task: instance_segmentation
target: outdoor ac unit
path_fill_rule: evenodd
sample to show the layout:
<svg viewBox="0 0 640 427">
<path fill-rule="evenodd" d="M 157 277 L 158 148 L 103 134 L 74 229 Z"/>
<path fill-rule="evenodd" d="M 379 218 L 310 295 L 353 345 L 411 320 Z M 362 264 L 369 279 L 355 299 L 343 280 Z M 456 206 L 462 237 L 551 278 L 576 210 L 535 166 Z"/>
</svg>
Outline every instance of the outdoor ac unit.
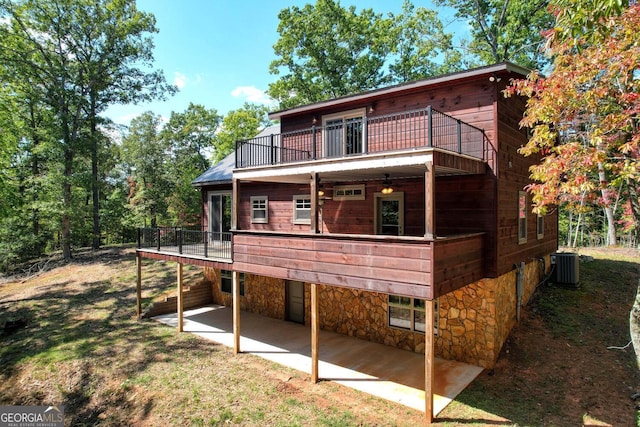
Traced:
<svg viewBox="0 0 640 427">
<path fill-rule="evenodd" d="M 551 282 L 559 284 L 563 284 L 578 285 L 579 279 L 579 257 L 577 253 L 555 253 L 551 255 L 551 263 L 553 270 Z"/>
</svg>

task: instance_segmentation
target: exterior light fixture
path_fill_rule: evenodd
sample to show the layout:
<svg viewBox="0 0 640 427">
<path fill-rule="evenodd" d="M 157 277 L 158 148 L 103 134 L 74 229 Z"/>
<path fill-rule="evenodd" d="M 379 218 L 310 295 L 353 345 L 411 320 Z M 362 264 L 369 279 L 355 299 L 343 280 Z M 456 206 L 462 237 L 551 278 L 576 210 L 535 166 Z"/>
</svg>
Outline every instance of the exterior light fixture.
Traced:
<svg viewBox="0 0 640 427">
<path fill-rule="evenodd" d="M 382 191 L 381 189 L 382 194 L 387 195 L 393 193 L 394 190 L 392 186 L 391 187 L 392 183 L 389 177 L 389 174 L 385 174 L 385 178 L 383 182 L 383 186 Z"/>
<path fill-rule="evenodd" d="M 324 197 L 325 193 L 324 189 L 322 184 L 320 184 L 317 194 L 320 197 Z"/>
</svg>

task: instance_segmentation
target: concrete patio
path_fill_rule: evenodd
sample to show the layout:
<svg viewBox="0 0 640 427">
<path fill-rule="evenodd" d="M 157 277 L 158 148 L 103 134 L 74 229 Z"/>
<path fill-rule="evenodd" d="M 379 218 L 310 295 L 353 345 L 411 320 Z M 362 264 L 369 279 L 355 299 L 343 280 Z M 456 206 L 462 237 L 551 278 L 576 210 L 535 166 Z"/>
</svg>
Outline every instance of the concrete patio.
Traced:
<svg viewBox="0 0 640 427">
<path fill-rule="evenodd" d="M 330 380 L 351 388 L 424 412 L 425 408 L 424 378 L 425 360 L 423 355 L 327 331 L 320 331 L 319 377 L 323 380 Z M 311 333 L 309 327 L 291 322 L 283 321 L 242 311 L 240 326 L 241 337 L 240 348 L 243 353 L 250 353 L 305 373 L 311 373 Z M 435 358 L 434 396 L 434 417 L 440 412 L 467 386 L 480 374 L 482 368 L 468 364 Z M 202 337 L 233 348 L 232 309 L 221 306 L 208 306 L 184 311 L 184 331 L 193 333 Z M 178 323 L 177 313 L 154 317 L 160 322 L 176 327 Z"/>
</svg>

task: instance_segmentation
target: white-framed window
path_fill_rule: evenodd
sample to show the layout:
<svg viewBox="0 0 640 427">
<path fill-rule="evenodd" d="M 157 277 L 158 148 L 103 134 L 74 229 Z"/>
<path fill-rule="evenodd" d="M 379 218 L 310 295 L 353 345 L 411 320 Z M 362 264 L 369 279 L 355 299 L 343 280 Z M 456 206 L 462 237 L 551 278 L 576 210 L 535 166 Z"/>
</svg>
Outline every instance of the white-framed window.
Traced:
<svg viewBox="0 0 640 427">
<path fill-rule="evenodd" d="M 223 293 L 227 293 L 231 294 L 233 291 L 232 285 L 233 285 L 232 271 L 226 270 L 221 270 L 221 290 Z M 245 274 L 241 272 L 239 275 L 239 281 L 240 295 L 244 297 L 245 291 Z"/>
<path fill-rule="evenodd" d="M 537 218 L 536 226 L 537 230 L 537 239 L 541 239 L 544 238 L 544 216 L 542 215 L 538 215 Z"/>
<path fill-rule="evenodd" d="M 311 198 L 308 194 L 306 195 L 297 195 L 293 196 L 293 224 L 311 224 Z"/>
<path fill-rule="evenodd" d="M 424 333 L 426 328 L 425 300 L 421 299 L 392 295 L 388 295 L 388 323 L 391 327 Z M 434 302 L 434 334 L 438 335 L 439 313 L 438 315 L 439 308 L 437 298 Z"/>
<path fill-rule="evenodd" d="M 527 243 L 527 197 L 525 191 L 519 191 L 518 196 L 518 240 L 519 244 Z"/>
<path fill-rule="evenodd" d="M 365 200 L 365 184 L 360 184 L 358 185 L 338 185 L 334 186 L 333 191 L 333 200 Z"/>
<path fill-rule="evenodd" d="M 251 208 L 251 223 L 268 223 L 268 196 L 253 196 L 250 198 Z"/>
<path fill-rule="evenodd" d="M 366 139 L 366 128 L 365 124 L 366 116 L 366 109 L 358 109 L 327 115 L 322 117 L 324 129 L 324 157 L 341 157 L 347 155 L 359 154 L 364 152 L 364 146 Z"/>
</svg>

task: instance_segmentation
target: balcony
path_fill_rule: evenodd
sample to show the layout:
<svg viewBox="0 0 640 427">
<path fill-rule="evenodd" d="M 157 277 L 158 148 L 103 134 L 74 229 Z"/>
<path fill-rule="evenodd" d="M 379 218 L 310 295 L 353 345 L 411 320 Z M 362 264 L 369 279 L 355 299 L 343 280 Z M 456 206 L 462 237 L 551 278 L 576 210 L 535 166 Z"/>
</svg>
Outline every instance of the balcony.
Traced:
<svg viewBox="0 0 640 427">
<path fill-rule="evenodd" d="M 153 228 L 138 228 L 137 243 L 138 250 L 158 254 L 172 255 L 182 258 L 208 260 L 231 263 L 232 259 L 232 232 L 211 232 L 198 229 L 193 229 L 174 227 L 155 227 Z"/>
<path fill-rule="evenodd" d="M 329 122 L 324 126 L 313 126 L 307 129 L 240 141 L 236 142 L 236 169 L 280 165 L 326 159 L 350 158 L 397 151 L 432 148 L 463 155 L 484 161 L 489 160 L 490 154 L 484 131 L 430 107 L 428 108 L 381 116 L 352 118 L 337 124 Z"/>
</svg>

